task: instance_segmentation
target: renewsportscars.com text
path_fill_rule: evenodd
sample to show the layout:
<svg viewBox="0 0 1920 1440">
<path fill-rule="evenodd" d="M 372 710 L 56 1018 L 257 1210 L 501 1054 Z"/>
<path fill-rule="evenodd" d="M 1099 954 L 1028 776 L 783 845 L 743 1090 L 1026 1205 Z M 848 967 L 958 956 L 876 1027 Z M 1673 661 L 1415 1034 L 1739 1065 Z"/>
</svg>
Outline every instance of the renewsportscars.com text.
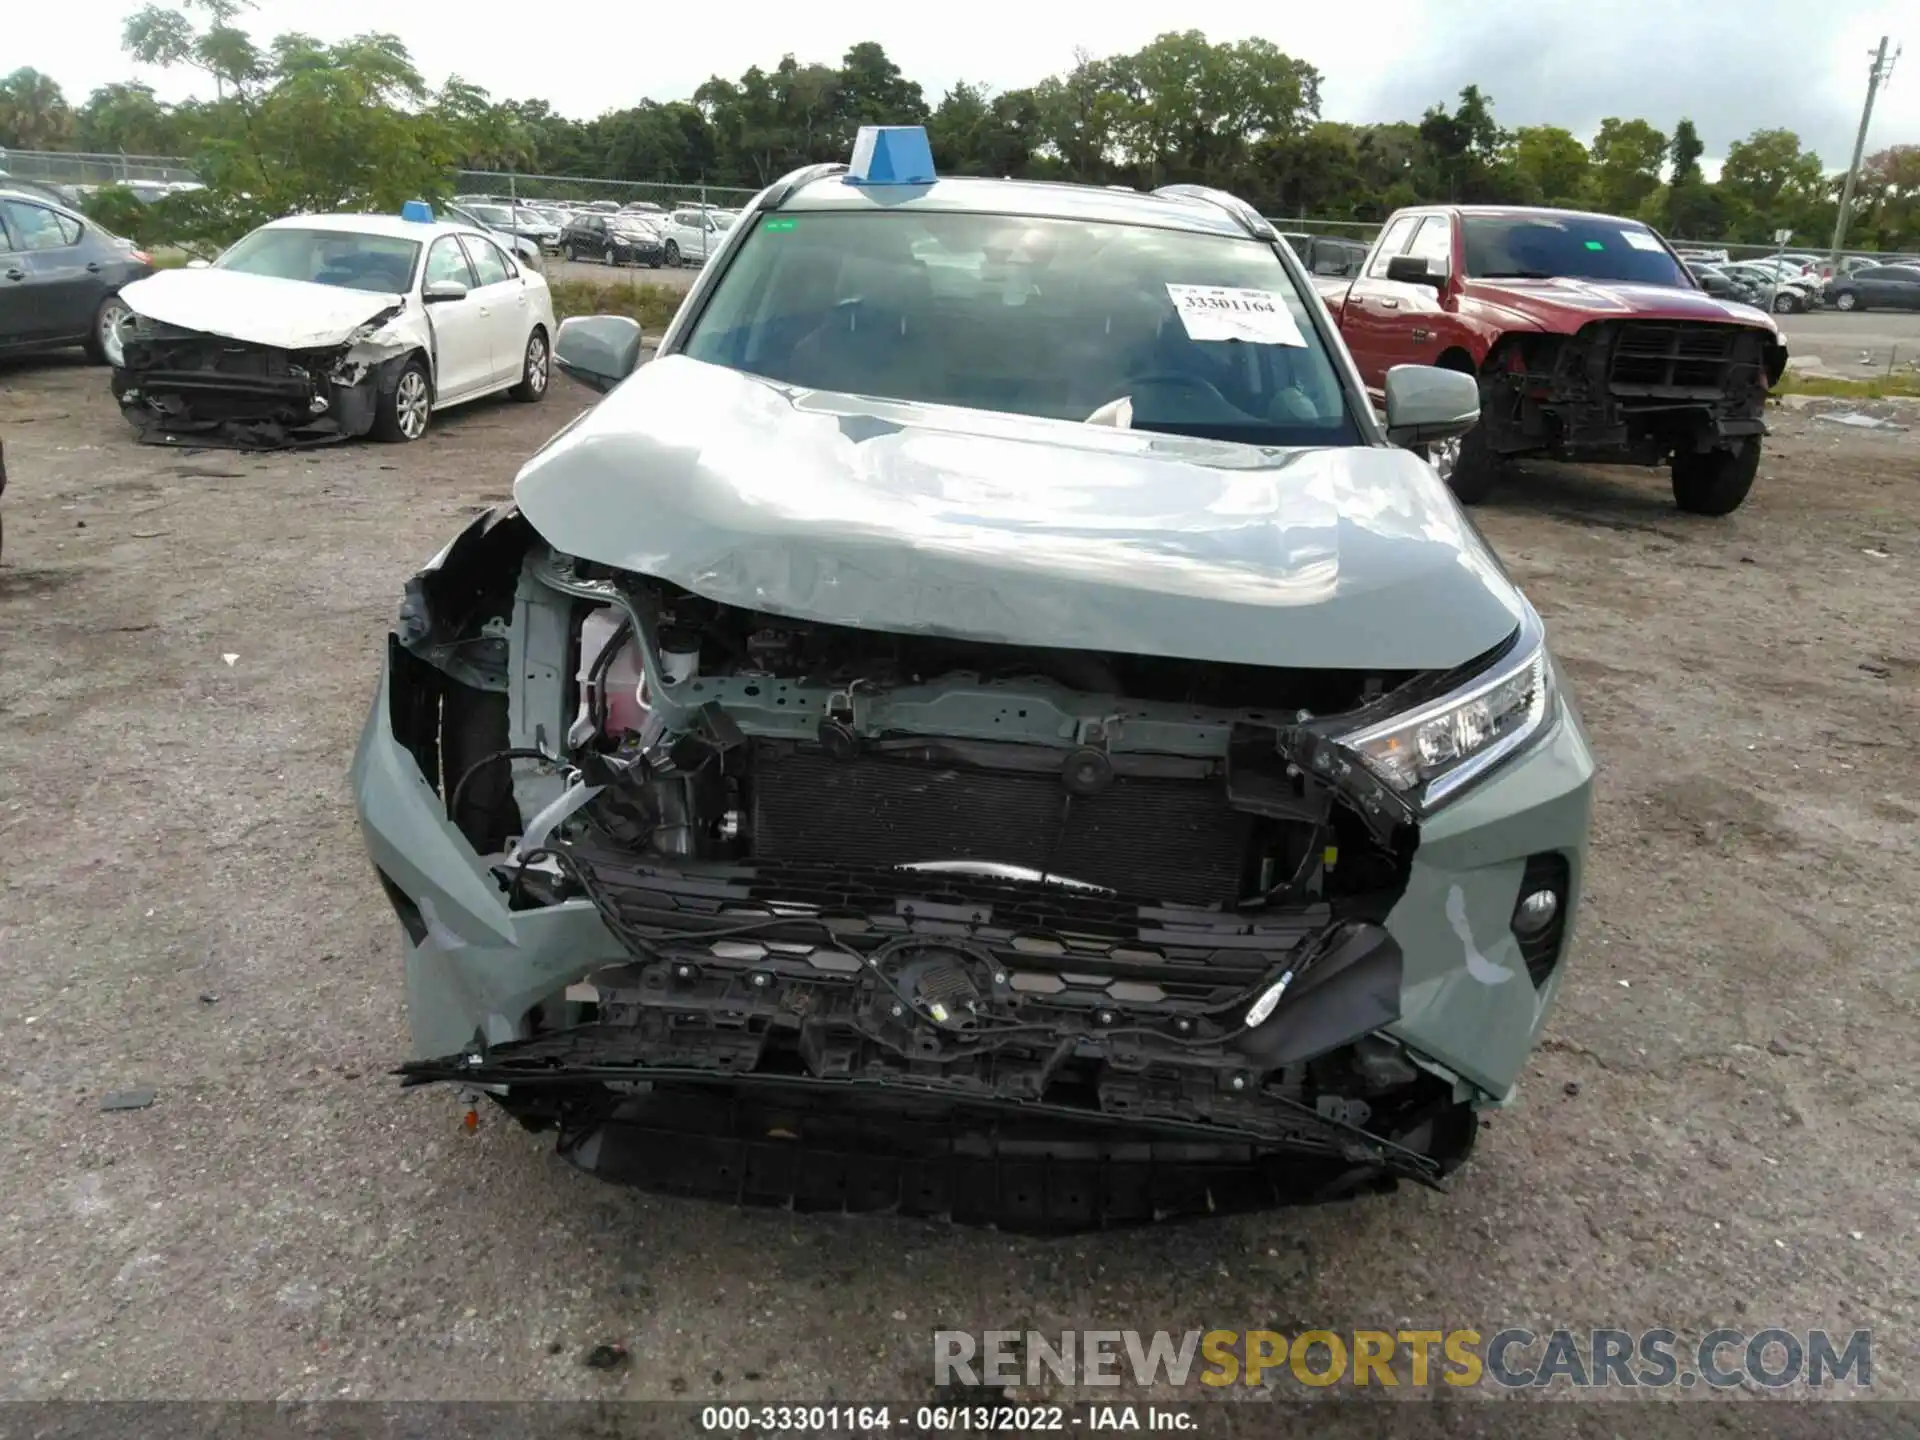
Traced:
<svg viewBox="0 0 1920 1440">
<path fill-rule="evenodd" d="M 1826 1388 L 1846 1381 L 1864 1390 L 1872 1385 L 1872 1332 L 1716 1329 L 1691 1342 L 1669 1329 L 1533 1330 L 1511 1327 L 1489 1332 L 1473 1329 L 1428 1330 L 1188 1331 L 935 1331 L 934 1385 L 1209 1386 L 1257 1386 L 1293 1382 L 1308 1386 L 1496 1386 L 1505 1388 L 1704 1387 Z"/>
</svg>

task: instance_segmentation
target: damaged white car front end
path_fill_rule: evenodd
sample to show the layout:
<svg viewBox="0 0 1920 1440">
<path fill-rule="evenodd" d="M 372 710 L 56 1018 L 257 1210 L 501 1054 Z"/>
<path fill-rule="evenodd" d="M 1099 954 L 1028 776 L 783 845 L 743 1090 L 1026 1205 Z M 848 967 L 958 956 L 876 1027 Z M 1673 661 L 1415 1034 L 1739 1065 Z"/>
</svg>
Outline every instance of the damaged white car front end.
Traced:
<svg viewBox="0 0 1920 1440">
<path fill-rule="evenodd" d="M 424 308 L 407 294 L 359 290 L 239 273 L 205 270 L 162 272 L 121 292 L 132 314 L 122 333 L 122 356 L 112 375 L 113 394 L 141 440 L 156 443 L 268 448 L 329 443 L 366 434 L 375 428 L 383 392 L 390 394 L 411 357 L 431 355 L 434 337 Z"/>
</svg>

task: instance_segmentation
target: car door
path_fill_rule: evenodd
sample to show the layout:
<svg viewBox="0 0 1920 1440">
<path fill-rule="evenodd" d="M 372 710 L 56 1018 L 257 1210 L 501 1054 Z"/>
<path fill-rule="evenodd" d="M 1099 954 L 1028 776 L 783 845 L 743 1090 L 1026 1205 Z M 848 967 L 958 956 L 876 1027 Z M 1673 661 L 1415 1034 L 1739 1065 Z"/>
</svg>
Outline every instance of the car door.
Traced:
<svg viewBox="0 0 1920 1440">
<path fill-rule="evenodd" d="M 436 404 L 454 403 L 488 387 L 494 372 L 491 332 L 477 276 L 457 238 L 449 233 L 432 241 L 422 273 L 422 295 L 434 342 Z M 458 299 L 428 301 L 424 298 L 434 284 L 450 282 L 466 287 L 466 293 Z"/>
<path fill-rule="evenodd" d="M 46 206 L 22 200 L 0 200 L 0 212 L 13 248 L 0 272 L 0 282 L 22 294 L 23 336 L 30 344 L 80 340 L 89 333 L 99 300 L 105 293 L 108 283 L 101 278 L 101 265 L 81 249 L 82 228 L 77 221 Z"/>
<path fill-rule="evenodd" d="M 1401 326 L 1402 295 L 1410 287 L 1385 280 L 1389 259 L 1404 252 L 1425 215 L 1405 213 L 1393 219 L 1361 276 L 1352 283 L 1343 307 L 1340 329 L 1365 384 L 1373 392 L 1381 392 Z"/>
<path fill-rule="evenodd" d="M 523 364 L 525 344 L 531 328 L 531 310 L 517 264 L 488 239 L 475 233 L 462 236 L 479 283 L 474 295 L 480 301 L 490 345 L 490 386 L 519 381 Z"/>
</svg>

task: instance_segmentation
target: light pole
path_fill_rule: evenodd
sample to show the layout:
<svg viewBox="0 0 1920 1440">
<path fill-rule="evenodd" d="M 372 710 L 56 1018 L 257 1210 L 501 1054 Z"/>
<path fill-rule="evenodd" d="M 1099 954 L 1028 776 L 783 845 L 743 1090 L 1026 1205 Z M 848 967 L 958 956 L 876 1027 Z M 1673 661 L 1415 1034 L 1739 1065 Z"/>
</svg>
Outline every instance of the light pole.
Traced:
<svg viewBox="0 0 1920 1440">
<path fill-rule="evenodd" d="M 1882 36 L 1869 75 L 1868 86 L 1851 162 L 1843 187 L 1829 257 L 1829 276 L 1838 279 L 1840 256 L 1857 181 L 1877 90 L 1891 76 L 1893 64 L 1901 52 L 1897 47 L 1892 58 L 1888 56 L 1888 37 Z"/>
</svg>

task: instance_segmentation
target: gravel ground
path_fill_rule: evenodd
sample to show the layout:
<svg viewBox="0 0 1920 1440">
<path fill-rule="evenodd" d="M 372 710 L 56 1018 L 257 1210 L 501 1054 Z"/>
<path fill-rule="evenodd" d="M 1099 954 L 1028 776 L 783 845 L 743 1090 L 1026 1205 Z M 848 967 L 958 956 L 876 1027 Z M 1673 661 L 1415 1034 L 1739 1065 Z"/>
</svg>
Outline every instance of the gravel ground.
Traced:
<svg viewBox="0 0 1920 1440">
<path fill-rule="evenodd" d="M 1588 897 L 1563 998 L 1513 1110 L 1493 1116 L 1475 1160 L 1444 1195 L 1414 1190 L 1331 1208 L 1045 1243 L 894 1221 L 810 1219 L 635 1195 L 574 1173 L 538 1138 L 491 1116 L 469 1137 L 450 1093 L 401 1093 L 383 1072 L 405 1052 L 397 930 L 358 844 L 344 777 L 401 583 L 471 512 L 506 493 L 517 461 L 591 397 L 561 380 L 541 406 L 484 402 L 443 418 L 426 442 L 260 457 L 136 447 L 94 370 L 73 361 L 0 369 L 0 423 L 10 474 L 0 583 L 0 957 L 0 1397 L 924 1398 L 934 1329 L 1480 1326 L 1875 1327 L 1875 1390 L 1912 1396 L 1920 1121 L 1914 1073 L 1920 680 L 1920 431 L 1859 432 L 1817 418 L 1821 405 L 1781 412 L 1754 500 L 1723 522 L 1676 516 L 1659 475 L 1543 467 L 1475 513 L 1549 622 L 1603 760 Z M 601 1373 L 580 1358 L 604 1341 L 630 1346 L 632 1365 Z M 103 1097 L 144 1085 L 158 1092 L 151 1108 L 102 1114 Z"/>
</svg>

